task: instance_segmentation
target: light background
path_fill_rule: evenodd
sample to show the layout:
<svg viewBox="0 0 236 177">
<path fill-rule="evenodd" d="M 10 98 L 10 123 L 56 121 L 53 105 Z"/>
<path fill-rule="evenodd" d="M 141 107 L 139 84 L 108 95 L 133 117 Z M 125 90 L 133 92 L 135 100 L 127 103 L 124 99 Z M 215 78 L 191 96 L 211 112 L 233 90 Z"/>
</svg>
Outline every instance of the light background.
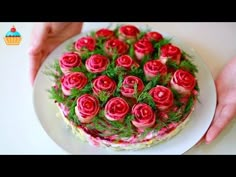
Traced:
<svg viewBox="0 0 236 177">
<path fill-rule="evenodd" d="M 12 22 L 8 23 L 0 23 L 0 74 L 1 78 L 0 91 L 0 108 L 1 118 L 0 131 L 0 154 L 68 154 L 55 144 L 48 136 L 40 124 L 35 114 L 32 103 L 32 88 L 29 81 L 29 59 L 27 54 L 27 50 L 29 45 L 31 31 L 34 23 L 23 23 Z M 236 23 L 151 23 L 144 22 L 140 24 L 147 24 L 177 37 L 189 46 L 195 49 L 195 50 L 203 59 L 208 66 L 214 77 L 215 78 L 224 65 L 236 54 Z M 208 145 L 203 144 L 193 148 L 185 154 L 236 154 L 236 121 L 234 120 L 212 144 Z M 21 34 L 22 38 L 21 44 L 18 46 L 6 46 L 3 38 L 13 25 L 15 25 L 16 29 Z M 83 31 L 87 31 L 95 27 L 100 27 L 110 24 L 108 23 L 85 23 Z"/>
</svg>

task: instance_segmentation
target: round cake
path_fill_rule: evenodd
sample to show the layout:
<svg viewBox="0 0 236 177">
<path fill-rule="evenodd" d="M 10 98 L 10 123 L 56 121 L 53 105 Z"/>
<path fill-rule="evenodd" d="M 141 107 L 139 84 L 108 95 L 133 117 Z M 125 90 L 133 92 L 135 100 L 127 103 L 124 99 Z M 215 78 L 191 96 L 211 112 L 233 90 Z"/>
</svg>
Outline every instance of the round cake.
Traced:
<svg viewBox="0 0 236 177">
<path fill-rule="evenodd" d="M 53 84 L 49 91 L 50 98 L 54 100 L 60 111 L 61 116 L 66 123 L 72 128 L 72 132 L 82 140 L 92 145 L 110 148 L 116 150 L 135 150 L 152 146 L 174 136 L 186 125 L 195 106 L 199 93 L 199 89 L 196 76 L 198 69 L 189 55 L 178 46 L 173 44 L 171 38 L 164 37 L 161 33 L 151 30 L 145 30 L 133 25 L 120 25 L 113 29 L 103 28 L 89 33 L 80 37 L 66 47 L 66 51 L 52 64 L 47 74 L 53 77 Z"/>
</svg>

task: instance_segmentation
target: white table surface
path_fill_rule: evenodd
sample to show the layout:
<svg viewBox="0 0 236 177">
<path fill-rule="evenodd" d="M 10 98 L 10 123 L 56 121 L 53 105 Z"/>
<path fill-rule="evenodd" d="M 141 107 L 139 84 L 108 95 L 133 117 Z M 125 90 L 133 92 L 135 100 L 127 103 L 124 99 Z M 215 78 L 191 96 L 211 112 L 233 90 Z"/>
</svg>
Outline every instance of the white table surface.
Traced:
<svg viewBox="0 0 236 177">
<path fill-rule="evenodd" d="M 32 103 L 32 88 L 29 81 L 29 59 L 27 53 L 33 23 L 20 23 L 12 22 L 10 23 L 0 23 L 0 74 L 2 79 L 0 86 L 0 111 L 1 115 L 0 134 L 0 154 L 68 154 L 55 143 L 47 134 L 42 127 L 36 116 Z M 201 56 L 211 71 L 214 78 L 215 78 L 224 65 L 236 54 L 236 23 L 189 23 L 144 23 L 155 27 L 160 30 L 176 36 L 177 37 L 189 46 L 195 49 L 197 53 Z M 203 144 L 194 147 L 184 154 L 236 154 L 236 122 L 234 119 L 227 128 L 217 138 L 212 144 L 208 145 Z M 18 46 L 6 46 L 3 38 L 12 25 L 15 25 L 17 29 L 22 35 L 22 43 Z M 99 25 L 101 26 L 107 24 L 88 23 L 84 23 L 84 30 L 88 30 Z"/>
</svg>

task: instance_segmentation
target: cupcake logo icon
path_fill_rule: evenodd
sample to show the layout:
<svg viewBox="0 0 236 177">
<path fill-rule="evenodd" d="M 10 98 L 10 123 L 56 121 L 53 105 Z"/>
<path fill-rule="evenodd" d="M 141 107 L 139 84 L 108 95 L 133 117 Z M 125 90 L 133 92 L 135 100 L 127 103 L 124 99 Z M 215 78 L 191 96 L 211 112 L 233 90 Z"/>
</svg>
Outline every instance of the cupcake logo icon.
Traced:
<svg viewBox="0 0 236 177">
<path fill-rule="evenodd" d="M 21 41 L 21 39 L 22 39 L 20 34 L 17 30 L 16 32 L 16 29 L 14 25 L 10 30 L 10 31 L 7 32 L 4 38 L 4 40 L 7 46 L 8 45 L 19 45 Z"/>
</svg>

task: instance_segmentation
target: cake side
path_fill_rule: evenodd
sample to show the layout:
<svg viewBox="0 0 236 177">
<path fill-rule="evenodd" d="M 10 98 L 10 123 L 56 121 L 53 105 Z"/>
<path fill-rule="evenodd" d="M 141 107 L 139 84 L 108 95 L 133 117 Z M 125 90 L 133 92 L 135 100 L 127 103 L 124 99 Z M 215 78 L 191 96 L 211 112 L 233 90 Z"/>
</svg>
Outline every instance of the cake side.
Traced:
<svg viewBox="0 0 236 177">
<path fill-rule="evenodd" d="M 94 137 L 90 134 L 87 133 L 84 129 L 79 126 L 76 126 L 73 121 L 68 120 L 65 116 L 62 109 L 57 105 L 59 111 L 57 115 L 57 117 L 63 120 L 67 126 L 71 129 L 73 134 L 82 141 L 96 147 L 102 147 L 110 149 L 117 151 L 126 150 L 137 150 L 150 147 L 156 144 L 160 143 L 173 137 L 179 133 L 186 125 L 190 120 L 191 119 L 191 115 L 194 110 L 194 106 L 192 109 L 190 113 L 170 131 L 161 135 L 160 136 L 160 132 L 164 132 L 163 129 L 162 129 L 155 133 L 151 132 L 144 137 L 138 141 L 131 140 L 131 141 L 127 140 L 125 143 L 121 143 L 113 141 L 109 141 L 102 139 L 98 137 Z"/>
</svg>

